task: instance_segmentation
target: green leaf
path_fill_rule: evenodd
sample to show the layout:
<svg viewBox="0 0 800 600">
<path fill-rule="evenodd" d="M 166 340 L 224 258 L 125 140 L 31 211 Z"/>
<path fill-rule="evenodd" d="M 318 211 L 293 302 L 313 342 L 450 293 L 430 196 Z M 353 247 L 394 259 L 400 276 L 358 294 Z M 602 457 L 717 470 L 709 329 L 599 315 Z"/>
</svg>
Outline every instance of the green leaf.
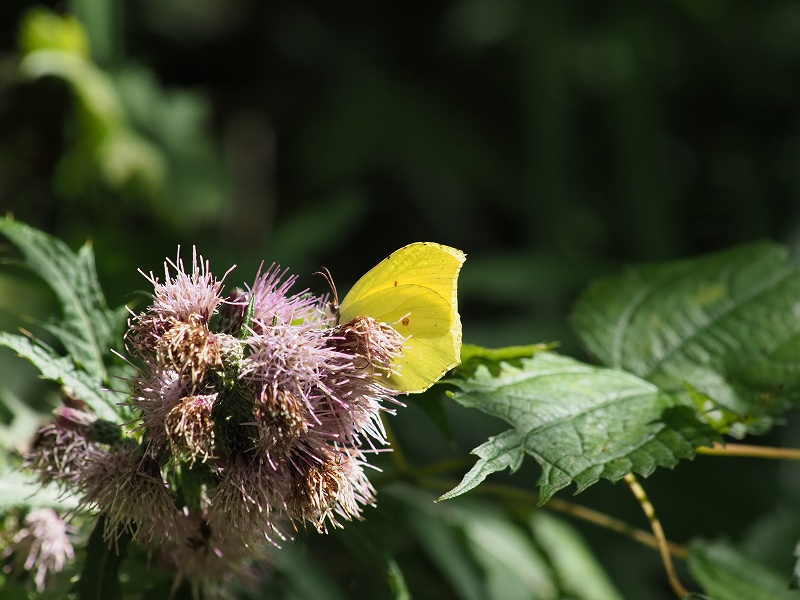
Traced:
<svg viewBox="0 0 800 600">
<path fill-rule="evenodd" d="M 595 367 L 549 352 L 541 352 L 528 359 L 522 359 L 520 368 L 504 365 L 498 376 L 493 376 L 486 367 L 479 368 L 472 379 L 452 382 L 461 390 L 453 395 L 459 403 L 505 420 L 513 428 L 487 441 L 472 452 L 481 458 L 457 487 L 439 499 L 448 499 L 474 488 L 489 474 L 505 468 L 515 471 L 520 465 L 525 454 L 533 456 L 543 469 L 539 480 L 541 505 L 558 490 L 574 482 L 579 492 L 603 478 L 615 481 L 632 471 L 647 476 L 658 467 L 672 467 L 681 459 L 694 457 L 695 447 L 711 444 L 718 436 L 707 426 L 696 419 L 692 409 L 679 403 L 676 397 L 662 392 L 654 385 L 625 372 Z"/>
<path fill-rule="evenodd" d="M 557 597 L 558 587 L 543 555 L 534 545 L 530 536 L 499 511 L 492 510 L 489 506 L 481 505 L 475 507 L 461 506 L 460 510 L 464 531 L 471 551 L 485 573 L 488 597 L 497 600 L 512 600 L 547 599 Z"/>
<path fill-rule="evenodd" d="M 76 509 L 79 505 L 79 498 L 72 494 L 60 491 L 55 485 L 44 486 L 35 480 L 34 476 L 30 473 L 3 466 L 0 470 L 0 512 L 15 506 L 26 506 L 34 508 L 48 507 L 63 511 Z"/>
<path fill-rule="evenodd" d="M 9 451 L 13 448 L 23 448 L 29 443 L 35 433 L 40 427 L 45 416 L 41 412 L 34 410 L 25 402 L 9 390 L 0 390 L 0 410 L 9 413 L 8 425 L 0 420 L 0 439 L 3 447 L 0 451 L 0 456 L 4 456 L 4 451 Z"/>
<path fill-rule="evenodd" d="M 767 567 L 744 555 L 726 542 L 711 542 L 704 541 L 694 543 L 689 547 L 688 566 L 692 575 L 708 594 L 712 595 L 717 600 L 800 600 L 800 591 L 789 589 L 790 582 L 789 574 L 782 575 L 774 572 Z"/>
<path fill-rule="evenodd" d="M 408 521 L 411 528 L 416 535 L 420 545 L 448 582 L 459 598 L 466 600 L 482 600 L 488 597 L 487 592 L 478 567 L 470 558 L 463 543 L 463 538 L 454 531 L 450 524 L 436 516 L 421 511 L 414 514 Z"/>
<path fill-rule="evenodd" d="M 404 485 L 393 487 L 390 493 L 404 501 L 415 510 L 407 520 L 416 534 L 420 543 L 444 574 L 459 597 L 468 600 L 478 599 L 503 600 L 542 600 L 560 597 L 554 575 L 541 551 L 536 547 L 529 533 L 496 507 L 484 502 L 466 501 L 444 505 L 433 504 L 431 495 Z"/>
<path fill-rule="evenodd" d="M 780 414 L 800 393 L 800 315 L 796 299 L 800 296 L 800 272 L 788 259 L 785 248 L 769 243 L 759 243 L 696 259 L 633 269 L 622 275 L 602 280 L 586 292 L 577 303 L 573 316 L 574 327 L 586 346 L 600 361 L 614 368 L 627 370 L 669 391 L 693 390 L 695 398 L 705 396 L 732 413 L 752 431 L 763 431 L 772 424 L 771 415 Z"/>
<path fill-rule="evenodd" d="M 26 359 L 38 368 L 45 379 L 56 382 L 62 386 L 67 394 L 88 404 L 98 417 L 114 422 L 119 421 L 121 408 L 116 406 L 118 399 L 112 392 L 103 389 L 100 382 L 75 365 L 71 358 L 60 356 L 42 342 L 23 336 L 0 332 L 0 345 L 15 351 L 20 356 Z"/>
<path fill-rule="evenodd" d="M 97 279 L 93 253 L 89 245 L 85 245 L 76 255 L 60 240 L 12 219 L 0 219 L 0 232 L 11 240 L 22 252 L 25 260 L 24 264 L 36 273 L 52 288 L 63 310 L 63 318 L 57 323 L 51 323 L 45 326 L 64 346 L 77 365 L 98 381 L 108 385 L 108 376 L 105 363 L 111 349 L 119 346 L 125 314 L 124 307 L 116 310 L 109 309 Z"/>
<path fill-rule="evenodd" d="M 85 196 L 98 181 L 117 191 L 127 188 L 151 198 L 160 189 L 165 173 L 164 157 L 156 146 L 129 126 L 119 92 L 111 75 L 100 69 L 86 55 L 57 46 L 45 45 L 26 53 L 19 64 L 19 71 L 23 76 L 33 79 L 48 77 L 60 78 L 69 86 L 76 100 L 77 126 L 74 130 L 74 143 L 60 161 L 56 171 L 56 187 L 58 192 L 69 197 Z"/>
<path fill-rule="evenodd" d="M 392 592 L 392 596 L 394 600 L 411 600 L 411 595 L 402 572 L 395 559 L 390 556 L 387 559 L 387 577 L 390 588 Z"/>
<path fill-rule="evenodd" d="M 95 148 L 107 135 L 125 128 L 124 114 L 111 78 L 104 72 L 95 67 L 89 60 L 75 54 L 52 49 L 40 49 L 27 54 L 20 62 L 20 72 L 31 80 L 46 77 L 56 77 L 62 79 L 69 85 L 77 100 L 81 122 L 80 136 L 82 144 Z"/>
<path fill-rule="evenodd" d="M 87 553 L 77 587 L 78 596 L 79 600 L 104 600 L 122 598 L 122 592 L 118 574 L 120 566 L 126 555 L 128 545 L 131 538 L 127 532 L 122 532 L 117 540 L 111 543 L 104 539 L 104 531 L 105 517 L 101 515 L 98 519 L 89 538 L 86 551 Z"/>
<path fill-rule="evenodd" d="M 55 49 L 85 58 L 89 56 L 89 46 L 87 34 L 80 22 L 73 15 L 59 15 L 41 7 L 34 7 L 27 12 L 20 26 L 19 43 L 20 48 L 24 54 L 43 49 Z"/>
<path fill-rule="evenodd" d="M 561 590 L 565 597 L 576 600 L 623 600 L 621 595 L 615 588 L 586 543 L 576 531 L 564 521 L 544 511 L 536 511 L 529 523 L 535 539 L 549 560 L 561 586 Z"/>
<path fill-rule="evenodd" d="M 471 344 L 463 344 L 461 351 L 461 364 L 454 369 L 457 376 L 466 377 L 473 375 L 479 365 L 484 365 L 494 372 L 499 368 L 501 361 L 514 364 L 521 359 L 530 357 L 536 353 L 550 349 L 553 345 L 545 344 L 537 344 L 505 347 L 499 348 L 486 348 Z"/>
</svg>

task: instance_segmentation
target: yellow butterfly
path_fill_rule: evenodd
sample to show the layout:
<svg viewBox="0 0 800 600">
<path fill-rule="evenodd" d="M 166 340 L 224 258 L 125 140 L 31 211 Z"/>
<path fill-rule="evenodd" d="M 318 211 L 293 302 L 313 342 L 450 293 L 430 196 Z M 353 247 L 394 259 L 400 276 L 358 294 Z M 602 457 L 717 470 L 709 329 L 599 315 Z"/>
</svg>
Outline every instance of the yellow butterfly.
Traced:
<svg viewBox="0 0 800 600">
<path fill-rule="evenodd" d="M 457 306 L 457 278 L 465 257 L 464 253 L 451 247 L 429 242 L 417 242 L 397 250 L 362 277 L 351 289 L 338 307 L 339 323 L 346 323 L 358 316 L 368 316 L 390 325 L 407 339 L 400 357 L 394 362 L 399 371 L 389 376 L 388 386 L 404 393 L 417 393 L 426 390 L 450 369 L 459 364 L 462 339 L 462 328 Z"/>
</svg>

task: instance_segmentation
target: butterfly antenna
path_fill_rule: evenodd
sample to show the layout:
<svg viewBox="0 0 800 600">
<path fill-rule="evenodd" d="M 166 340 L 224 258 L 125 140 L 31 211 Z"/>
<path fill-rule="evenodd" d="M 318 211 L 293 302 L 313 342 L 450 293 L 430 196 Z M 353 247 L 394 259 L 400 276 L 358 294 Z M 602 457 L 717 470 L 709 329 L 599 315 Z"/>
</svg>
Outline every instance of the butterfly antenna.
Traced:
<svg viewBox="0 0 800 600">
<path fill-rule="evenodd" d="M 323 277 L 326 281 L 331 289 L 333 296 L 333 305 L 338 307 L 338 297 L 337 292 L 332 276 L 330 272 L 326 267 L 322 267 L 322 270 L 314 273 L 315 275 L 319 275 Z"/>
<path fill-rule="evenodd" d="M 337 291 L 330 272 L 327 268 L 323 267 L 321 271 L 316 272 L 315 274 L 320 275 L 327 281 L 332 291 L 333 296 L 333 300 L 326 305 L 325 314 L 326 318 L 332 319 L 336 325 L 338 323 L 340 315 Z"/>
</svg>

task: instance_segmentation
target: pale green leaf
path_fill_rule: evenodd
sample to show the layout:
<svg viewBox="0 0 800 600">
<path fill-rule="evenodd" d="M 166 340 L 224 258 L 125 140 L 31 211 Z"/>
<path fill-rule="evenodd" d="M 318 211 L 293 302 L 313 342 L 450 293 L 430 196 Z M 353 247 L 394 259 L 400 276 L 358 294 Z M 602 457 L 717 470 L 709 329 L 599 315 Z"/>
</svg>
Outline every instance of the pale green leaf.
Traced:
<svg viewBox="0 0 800 600">
<path fill-rule="evenodd" d="M 463 501 L 458 503 L 434 504 L 431 495 L 409 486 L 396 486 L 390 492 L 416 509 L 408 519 L 420 542 L 461 598 L 468 600 L 482 599 L 497 600 L 554 600 L 560 597 L 557 583 L 547 561 L 528 532 L 495 507 L 485 502 Z"/>
<path fill-rule="evenodd" d="M 487 348 L 471 344 L 463 344 L 461 350 L 461 364 L 456 367 L 456 372 L 461 378 L 466 378 L 473 374 L 479 365 L 485 365 L 491 370 L 497 368 L 501 362 L 513 363 L 523 358 L 528 358 L 536 353 L 550 349 L 552 345 L 540 343 L 529 345 L 511 346 L 499 348 Z"/>
<path fill-rule="evenodd" d="M 488 475 L 508 468 L 512 474 L 516 472 L 523 462 L 525 452 L 523 435 L 514 430 L 509 430 L 499 435 L 491 438 L 485 443 L 471 451 L 481 459 L 475 464 L 454 489 L 442 495 L 437 501 L 446 500 L 463 494 L 480 484 Z"/>
<path fill-rule="evenodd" d="M 33 474 L 6 466 L 0 469 L 0 512 L 16 506 L 25 506 L 33 508 L 48 507 L 63 511 L 73 510 L 79 507 L 79 498 L 73 494 L 61 491 L 54 485 L 44 486 L 37 482 Z"/>
<path fill-rule="evenodd" d="M 596 556 L 577 532 L 563 520 L 559 519 L 545 511 L 537 511 L 530 521 L 531 530 L 538 545 L 549 560 L 560 584 L 562 592 L 575 600 L 624 600 L 598 562 Z"/>
<path fill-rule="evenodd" d="M 89 56 L 89 45 L 87 33 L 79 21 L 72 15 L 60 15 L 41 7 L 34 7 L 27 12 L 20 26 L 19 39 L 20 50 L 25 54 L 38 50 L 47 49 L 59 50 L 66 53 L 76 55 L 84 58 Z"/>
<path fill-rule="evenodd" d="M 458 511 L 470 550 L 484 571 L 489 598 L 496 600 L 549 600 L 558 598 L 559 587 L 540 550 L 536 548 L 527 532 L 518 527 L 505 515 L 485 505 L 476 506 L 462 505 Z"/>
<path fill-rule="evenodd" d="M 522 359 L 520 368 L 504 364 L 498 375 L 492 375 L 486 367 L 480 367 L 471 379 L 451 382 L 461 390 L 454 393 L 454 399 L 459 403 L 505 420 L 513 427 L 473 451 L 480 459 L 458 487 L 440 498 L 448 499 L 475 487 L 490 473 L 504 468 L 517 469 L 524 454 L 534 457 L 543 470 L 539 480 L 541 504 L 545 502 L 552 494 L 574 482 L 579 492 L 604 477 L 615 482 L 631 471 L 647 476 L 658 467 L 672 467 L 681 459 L 694 457 L 695 447 L 711 444 L 717 437 L 713 431 L 695 418 L 693 409 L 680 404 L 674 396 L 663 393 L 656 386 L 629 373 L 587 365 L 573 359 L 548 352 L 541 352 L 528 359 Z"/>
<path fill-rule="evenodd" d="M 119 346 L 124 318 L 123 309 L 109 310 L 97 278 L 93 253 L 87 244 L 76 255 L 60 240 L 12 219 L 0 219 L 0 232 L 11 240 L 22 252 L 25 265 L 37 274 L 52 288 L 62 308 L 63 316 L 58 322 L 46 325 L 50 332 L 57 337 L 77 365 L 95 379 L 108 385 L 106 361 L 111 349 Z"/>
<path fill-rule="evenodd" d="M 614 368 L 627 370 L 669 391 L 694 390 L 694 397 L 706 397 L 734 414 L 752 430 L 764 430 L 772 423 L 767 414 L 780 414 L 791 400 L 798 399 L 800 387 L 800 271 L 788 260 L 785 248 L 769 243 L 759 243 L 696 259 L 633 269 L 621 275 L 602 280 L 587 291 L 577 303 L 573 317 L 575 329 L 588 349 L 603 363 Z"/>
<path fill-rule="evenodd" d="M 27 54 L 20 62 L 20 72 L 28 78 L 35 79 L 49 76 L 63 79 L 71 88 L 79 104 L 84 130 L 82 131 L 85 142 L 95 144 L 109 133 L 124 127 L 124 114 L 111 78 L 85 58 L 74 54 L 52 49 L 40 49 Z"/>
<path fill-rule="evenodd" d="M 718 600 L 800 600 L 800 591 L 790 588 L 790 573 L 780 574 L 744 555 L 728 543 L 722 542 L 696 542 L 689 548 L 688 565 L 691 573 L 706 593 Z"/>
<path fill-rule="evenodd" d="M 551 347 L 546 344 L 538 344 L 515 346 L 510 346 L 499 348 L 487 348 L 472 344 L 463 344 L 461 351 L 461 359 L 463 364 L 471 360 L 475 360 L 490 361 L 496 363 L 500 361 L 511 361 L 517 359 L 529 357 L 538 352 L 546 350 Z"/>
<path fill-rule="evenodd" d="M 26 403 L 9 389 L 0 389 L 0 403 L 11 416 L 8 423 L 0 422 L 0 441 L 2 445 L 0 452 L 25 447 L 29 442 L 36 431 L 42 424 L 44 416 L 41 412 L 34 410 Z"/>
<path fill-rule="evenodd" d="M 463 544 L 463 540 L 451 526 L 439 517 L 421 511 L 414 514 L 408 521 L 412 530 L 416 535 L 423 550 L 433 562 L 456 593 L 457 597 L 466 600 L 483 600 L 488 596 L 478 567 L 470 558 Z"/>
<path fill-rule="evenodd" d="M 98 417 L 114 422 L 118 422 L 121 408 L 115 405 L 121 400 L 110 391 L 103 389 L 100 381 L 92 377 L 85 371 L 77 367 L 71 358 L 58 355 L 50 348 L 41 342 L 33 340 L 24 336 L 0 332 L 0 345 L 15 351 L 19 356 L 26 359 L 38 368 L 43 378 L 60 384 L 67 394 L 86 403 L 95 413 Z"/>
<path fill-rule="evenodd" d="M 407 585 L 402 571 L 396 561 L 391 556 L 387 558 L 387 577 L 392 593 L 393 600 L 411 600 L 411 595 Z"/>
</svg>

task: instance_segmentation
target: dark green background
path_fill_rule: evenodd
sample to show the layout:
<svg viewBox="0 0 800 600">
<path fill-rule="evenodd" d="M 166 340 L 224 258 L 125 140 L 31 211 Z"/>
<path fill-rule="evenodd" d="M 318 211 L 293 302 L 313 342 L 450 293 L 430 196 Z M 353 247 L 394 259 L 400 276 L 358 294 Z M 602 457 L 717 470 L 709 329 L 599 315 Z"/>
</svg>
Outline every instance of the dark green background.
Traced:
<svg viewBox="0 0 800 600">
<path fill-rule="evenodd" d="M 301 276 L 301 284 L 323 294 L 326 283 L 311 273 L 328 266 L 341 291 L 387 254 L 408 242 L 424 240 L 454 245 L 469 254 L 459 289 L 465 341 L 491 346 L 560 340 L 562 351 L 584 358 L 567 321 L 572 300 L 592 280 L 629 264 L 686 257 L 765 237 L 797 245 L 800 184 L 800 4 L 790 1 L 745 2 L 680 0 L 647 3 L 496 0 L 361 2 L 222 0 L 82 0 L 48 5 L 77 13 L 88 27 L 96 63 L 116 78 L 135 70 L 137 79 L 122 92 L 133 126 L 144 109 L 160 110 L 181 125 L 169 132 L 139 130 L 167 155 L 165 184 L 159 188 L 95 186 L 72 198 L 53 182 L 58 161 L 76 137 L 72 98 L 67 88 L 56 80 L 21 81 L 17 74 L 16 26 L 30 3 L 4 1 L 0 11 L 0 208 L 77 246 L 91 238 L 107 294 L 114 305 L 130 301 L 146 284 L 135 269 L 160 271 L 164 257 L 196 244 L 220 274 L 236 262 L 229 283 L 250 282 L 260 261 L 279 261 Z M 703 458 L 652 478 L 652 492 L 670 537 L 680 542 L 696 534 L 742 539 L 760 516 L 775 515 L 798 498 L 796 468 L 743 460 Z M 607 533 L 585 528 L 627 598 L 656 598 L 664 586 L 656 555 Z M 645 525 L 625 490 L 603 483 L 577 499 Z M 414 435 L 424 417 L 413 407 L 397 419 L 399 437 L 423 463 L 442 450 Z M 463 456 L 493 429 L 454 409 L 458 450 L 447 451 Z M 780 555 L 780 567 L 791 568 L 791 542 L 753 542 L 754 547 Z M 774 444 L 798 439 L 797 427 L 787 427 L 767 439 Z M 155 100 L 135 93 L 148 86 L 159 91 Z M 530 490 L 535 472 L 517 480 Z"/>
</svg>

